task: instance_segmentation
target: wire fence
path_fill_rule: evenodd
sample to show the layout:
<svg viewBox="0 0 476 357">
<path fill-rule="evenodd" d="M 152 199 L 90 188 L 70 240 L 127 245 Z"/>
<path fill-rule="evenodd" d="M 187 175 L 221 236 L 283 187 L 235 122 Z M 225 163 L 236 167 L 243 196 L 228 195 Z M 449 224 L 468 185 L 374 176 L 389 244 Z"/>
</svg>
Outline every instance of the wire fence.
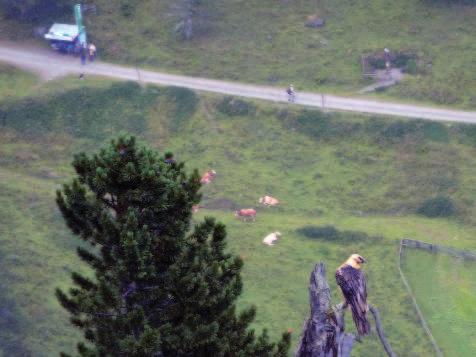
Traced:
<svg viewBox="0 0 476 357">
<path fill-rule="evenodd" d="M 437 356 L 442 357 L 444 356 L 442 351 L 433 336 L 418 304 L 411 288 L 402 270 L 402 260 L 404 249 L 408 248 L 413 249 L 421 249 L 430 252 L 447 254 L 462 259 L 476 261 L 476 253 L 471 251 L 452 248 L 438 245 L 417 240 L 409 239 L 407 238 L 400 241 L 398 265 L 398 269 L 403 282 L 412 301 L 423 328 L 427 334 L 434 349 Z"/>
<path fill-rule="evenodd" d="M 443 353 L 441 349 L 438 345 L 426 321 L 418 304 L 411 288 L 402 270 L 402 258 L 404 247 L 409 246 L 406 244 L 408 241 L 415 242 L 419 241 L 415 241 L 406 239 L 402 239 L 400 242 L 399 252 L 398 267 L 399 272 L 403 282 L 412 301 L 423 328 L 428 336 L 437 356 L 440 357 L 444 357 Z"/>
<path fill-rule="evenodd" d="M 439 253 L 444 253 L 456 257 L 468 260 L 476 260 L 476 253 L 466 250 L 461 250 L 449 247 L 442 246 L 434 244 L 416 240 L 408 239 L 401 239 L 401 245 L 405 247 L 425 250 L 430 252 Z"/>
</svg>

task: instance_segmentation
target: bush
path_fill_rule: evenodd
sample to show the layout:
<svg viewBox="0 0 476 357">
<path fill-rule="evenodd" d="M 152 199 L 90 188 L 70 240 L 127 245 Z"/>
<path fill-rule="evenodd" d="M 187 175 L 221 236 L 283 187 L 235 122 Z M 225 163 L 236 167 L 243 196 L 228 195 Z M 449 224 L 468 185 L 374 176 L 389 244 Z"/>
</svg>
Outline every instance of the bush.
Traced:
<svg viewBox="0 0 476 357">
<path fill-rule="evenodd" d="M 340 119 L 339 114 L 335 113 L 330 114 L 317 110 L 304 110 L 299 113 L 296 119 L 292 124 L 298 131 L 313 138 L 317 139 L 348 138 L 358 133 L 361 127 L 360 123 L 354 123 Z"/>
<path fill-rule="evenodd" d="M 173 132 L 177 131 L 180 128 L 184 125 L 186 121 L 192 117 L 196 110 L 199 102 L 199 98 L 195 92 L 189 89 L 180 87 L 168 87 L 163 90 L 163 94 L 167 97 L 167 101 L 171 101 L 175 103 L 175 108 L 170 119 L 170 127 Z"/>
<path fill-rule="evenodd" d="M 384 69 L 386 68 L 386 64 L 384 59 L 382 58 L 370 58 L 369 61 L 369 63 L 373 68 L 378 69 Z"/>
<path fill-rule="evenodd" d="M 455 207 L 451 199 L 447 197 L 441 196 L 436 197 L 425 200 L 417 210 L 417 213 L 424 216 L 432 218 L 441 217 L 447 217 L 452 215 L 456 212 Z"/>
<path fill-rule="evenodd" d="M 417 135 L 426 140 L 441 142 L 448 142 L 449 138 L 448 129 L 444 124 L 422 120 L 398 120 L 389 121 L 378 118 L 371 118 L 365 125 L 365 131 L 376 138 L 379 142 L 392 143 L 397 143 L 402 141 L 407 135 Z"/>
<path fill-rule="evenodd" d="M 120 5 L 120 9 L 122 16 L 127 17 L 125 18 L 132 17 L 135 13 L 135 5 L 131 4 L 128 2 L 124 2 Z"/>
<path fill-rule="evenodd" d="M 254 115 L 256 111 L 256 108 L 254 104 L 246 101 L 229 96 L 225 96 L 217 105 L 217 110 L 226 115 L 231 117 L 236 116 L 241 116 Z"/>
<path fill-rule="evenodd" d="M 460 136 L 462 140 L 460 140 L 464 143 L 467 143 L 471 145 L 476 145 L 476 126 L 474 125 L 462 124 L 457 124 L 456 129 L 457 127 L 457 132 Z"/>
<path fill-rule="evenodd" d="M 392 65 L 395 67 L 399 68 L 403 68 L 407 66 L 410 60 L 412 60 L 414 56 L 404 53 L 402 53 L 398 52 L 392 62 Z"/>
<path fill-rule="evenodd" d="M 405 72 L 410 74 L 414 75 L 418 73 L 418 68 L 417 63 L 415 59 L 410 59 L 407 63 L 405 67 Z"/>
</svg>

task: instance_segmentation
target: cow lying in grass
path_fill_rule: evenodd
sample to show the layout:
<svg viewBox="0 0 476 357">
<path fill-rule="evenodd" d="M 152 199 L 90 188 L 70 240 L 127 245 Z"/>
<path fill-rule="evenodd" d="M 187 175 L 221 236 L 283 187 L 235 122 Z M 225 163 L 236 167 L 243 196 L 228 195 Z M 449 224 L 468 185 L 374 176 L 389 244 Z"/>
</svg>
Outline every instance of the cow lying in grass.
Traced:
<svg viewBox="0 0 476 357">
<path fill-rule="evenodd" d="M 277 231 L 267 235 L 263 240 L 263 243 L 270 246 L 274 245 L 277 240 L 281 237 L 281 233 L 278 231 Z"/>
<path fill-rule="evenodd" d="M 275 206 L 279 204 L 279 200 L 273 197 L 269 196 L 264 196 L 259 198 L 259 203 L 264 205 L 267 206 Z"/>
<path fill-rule="evenodd" d="M 248 208 L 246 209 L 242 209 L 235 211 L 235 216 L 242 220 L 243 221 L 249 221 L 247 220 L 255 221 L 256 215 L 256 210 L 252 208 Z"/>
<path fill-rule="evenodd" d="M 216 171 L 214 170 L 207 170 L 202 176 L 200 182 L 205 185 L 211 183 L 214 179 L 216 175 Z"/>
</svg>

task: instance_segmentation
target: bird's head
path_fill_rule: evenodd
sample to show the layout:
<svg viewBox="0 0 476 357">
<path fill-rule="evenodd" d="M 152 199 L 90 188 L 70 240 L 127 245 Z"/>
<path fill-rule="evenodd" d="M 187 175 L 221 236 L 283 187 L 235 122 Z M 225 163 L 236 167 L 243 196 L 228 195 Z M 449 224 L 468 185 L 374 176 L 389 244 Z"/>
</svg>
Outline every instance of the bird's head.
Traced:
<svg viewBox="0 0 476 357">
<path fill-rule="evenodd" d="M 346 263 L 350 265 L 354 268 L 356 269 L 360 269 L 363 263 L 366 263 L 366 261 L 361 255 L 357 254 L 352 254 L 349 258 Z"/>
</svg>

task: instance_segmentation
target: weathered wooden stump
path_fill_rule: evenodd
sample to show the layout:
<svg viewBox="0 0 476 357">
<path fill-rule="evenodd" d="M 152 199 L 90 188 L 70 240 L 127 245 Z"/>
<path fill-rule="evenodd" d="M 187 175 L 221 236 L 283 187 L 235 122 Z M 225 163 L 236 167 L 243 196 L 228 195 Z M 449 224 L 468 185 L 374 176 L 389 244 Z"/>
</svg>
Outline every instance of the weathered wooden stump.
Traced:
<svg viewBox="0 0 476 357">
<path fill-rule="evenodd" d="M 309 290 L 311 311 L 309 319 L 305 323 L 303 329 L 302 336 L 295 354 L 296 357 L 346 357 L 350 356 L 355 336 L 344 332 L 344 324 L 343 305 L 339 304 L 334 308 L 331 307 L 331 300 L 330 289 L 326 277 L 325 265 L 320 263 L 315 266 L 314 270 L 311 274 Z"/>
<path fill-rule="evenodd" d="M 331 300 L 330 289 L 326 277 L 325 265 L 321 262 L 315 266 L 310 278 L 309 294 L 311 310 L 310 316 L 304 324 L 302 334 L 294 357 L 350 357 L 355 338 L 353 334 L 345 333 L 345 324 L 344 319 L 345 307 L 343 303 L 331 306 Z M 369 305 L 369 309 L 375 318 L 377 331 L 380 339 L 388 356 L 395 357 L 390 345 L 386 339 L 380 320 L 379 314 L 377 309 Z"/>
</svg>

